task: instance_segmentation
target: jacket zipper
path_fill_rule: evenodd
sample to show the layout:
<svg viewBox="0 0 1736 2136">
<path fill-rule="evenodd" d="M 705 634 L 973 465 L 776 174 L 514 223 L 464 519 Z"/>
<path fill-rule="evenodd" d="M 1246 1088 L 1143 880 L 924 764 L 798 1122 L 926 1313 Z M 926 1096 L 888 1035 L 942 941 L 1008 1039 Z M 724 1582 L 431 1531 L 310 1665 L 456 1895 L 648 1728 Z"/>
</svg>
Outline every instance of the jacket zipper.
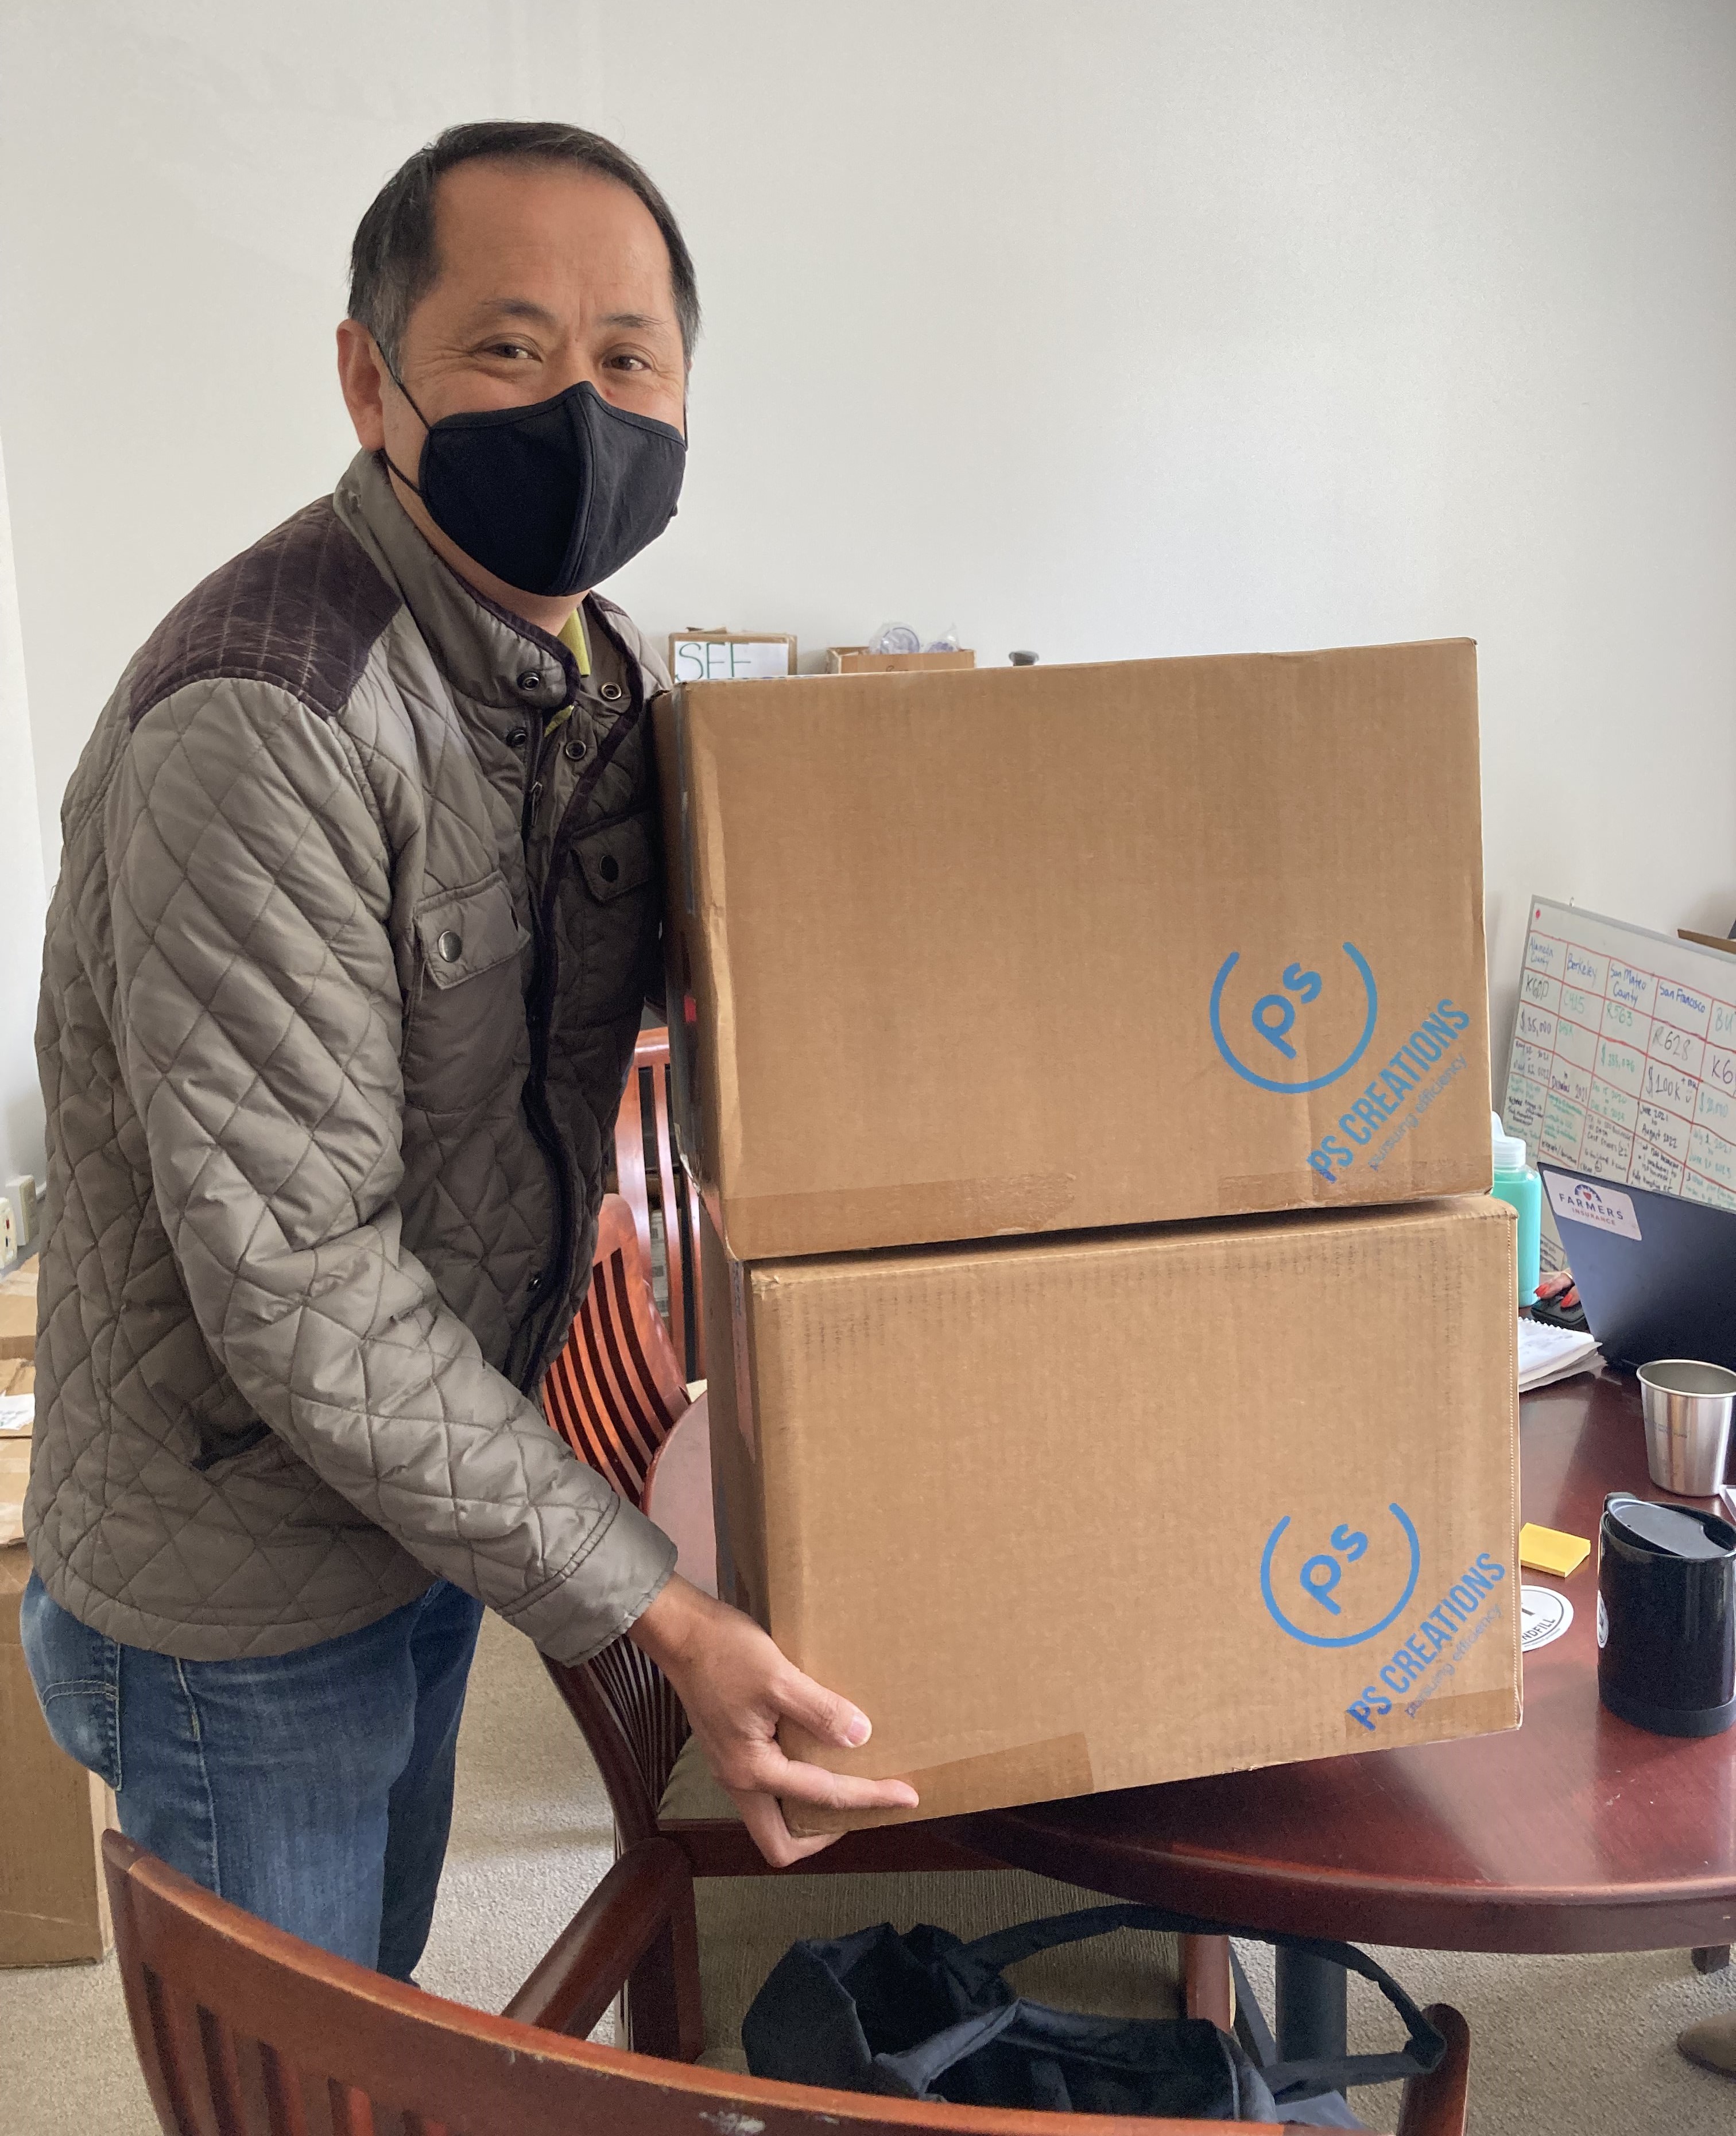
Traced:
<svg viewBox="0 0 1736 2136">
<path fill-rule="evenodd" d="M 547 1021 L 542 1005 L 551 960 L 542 905 L 533 903 L 531 912 L 533 951 L 532 973 L 527 1014 L 532 1059 L 521 1101 L 526 1123 L 544 1161 L 552 1191 L 556 1249 L 552 1259 L 558 1259 L 571 1218 L 571 1192 L 563 1150 L 546 1099 Z M 547 740 L 547 722 L 538 715 L 534 740 L 528 761 L 521 816 L 521 841 L 528 857 L 537 805 L 544 786 L 541 769 Z M 522 1359 L 519 1354 L 536 1316 L 537 1304 L 533 1297 L 508 1346 L 508 1374 L 528 1396 L 531 1392 L 530 1371 L 539 1352 L 534 1347 Z M 550 1270 L 547 1265 L 538 1274 L 545 1284 Z"/>
<path fill-rule="evenodd" d="M 556 1194 L 555 1254 L 543 1273 L 547 1302 L 539 1307 L 533 1300 L 514 1335 L 508 1357 L 509 1376 L 528 1396 L 552 1332 L 553 1316 L 562 1308 L 570 1286 L 575 1245 L 574 1192 L 567 1158 L 546 1097 L 547 1051 L 554 976 L 552 948 L 554 910 L 561 871 L 582 808 L 625 736 L 644 715 L 644 679 L 637 662 L 615 641 L 630 685 L 630 701 L 594 752 L 592 761 L 574 789 L 553 837 L 541 902 L 532 908 L 533 962 L 530 1003 L 527 1012 L 532 1057 L 523 1100 L 527 1124 L 545 1160 Z M 536 801 L 543 788 L 539 771 L 547 735 L 541 733 L 532 755 L 522 816 L 522 836 L 528 845 Z"/>
</svg>

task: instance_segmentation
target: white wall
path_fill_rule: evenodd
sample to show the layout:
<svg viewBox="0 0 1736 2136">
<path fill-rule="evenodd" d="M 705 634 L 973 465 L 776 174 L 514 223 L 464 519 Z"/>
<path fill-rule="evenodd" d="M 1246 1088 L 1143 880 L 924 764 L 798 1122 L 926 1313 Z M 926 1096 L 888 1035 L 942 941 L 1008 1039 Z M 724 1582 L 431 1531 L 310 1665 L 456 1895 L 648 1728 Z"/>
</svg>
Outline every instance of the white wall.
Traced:
<svg viewBox="0 0 1736 2136">
<path fill-rule="evenodd" d="M 331 481 L 350 449 L 329 356 L 348 235 L 377 185 L 411 146 L 460 117 L 562 114 L 608 130 L 642 158 L 672 197 L 697 255 L 708 323 L 693 378 L 690 478 L 675 527 L 612 588 L 654 630 L 691 622 L 795 629 L 815 649 L 896 617 L 960 631 L 988 659 L 1027 644 L 1053 660 L 1474 634 L 1481 643 L 1492 973 L 1501 1039 L 1532 889 L 1655 925 L 1726 929 L 1736 907 L 1736 8 L 1721 0 L 643 0 L 631 11 L 563 0 L 299 0 L 294 9 L 216 0 L 14 0 L 0 8 L 0 421 L 8 450 L 37 768 L 46 818 L 126 653 L 194 579 Z"/>
<path fill-rule="evenodd" d="M 42 847 L 37 813 L 37 789 L 17 595 L 5 469 L 0 463 L 0 796 L 5 805 L 0 812 L 0 1192 L 12 1178 L 28 1174 L 41 1186 L 45 1177 L 44 1111 L 36 1075 L 33 1041 L 46 895 Z M 15 1202 L 15 1222 L 26 1214 Z"/>
</svg>

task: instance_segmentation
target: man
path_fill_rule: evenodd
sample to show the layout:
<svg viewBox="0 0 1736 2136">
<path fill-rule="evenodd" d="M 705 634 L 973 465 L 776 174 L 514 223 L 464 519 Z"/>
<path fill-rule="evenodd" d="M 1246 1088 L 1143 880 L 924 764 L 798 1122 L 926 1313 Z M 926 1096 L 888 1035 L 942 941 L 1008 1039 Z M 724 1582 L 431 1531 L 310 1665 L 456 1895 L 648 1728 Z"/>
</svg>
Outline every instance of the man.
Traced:
<svg viewBox="0 0 1736 2136">
<path fill-rule="evenodd" d="M 666 203 L 634 162 L 599 137 L 554 124 L 451 129 L 390 180 L 357 230 L 338 372 L 362 450 L 338 486 L 190 594 L 129 663 L 68 789 L 37 1036 L 51 1134 L 24 1643 L 51 1730 L 116 1789 L 123 1829 L 210 1887 L 330 1950 L 407 1978 L 424 1945 L 448 1832 L 457 1721 L 483 1604 L 568 1662 L 627 1632 L 673 1678 L 711 1764 L 771 1861 L 800 1858 L 777 1801 L 912 1803 L 907 1786 L 842 1779 L 783 1758 L 774 1731 L 786 1715 L 839 1745 L 866 1740 L 866 1717 L 795 1670 L 755 1624 L 673 1577 L 669 1542 L 568 1453 L 532 1399 L 587 1281 L 604 1153 L 656 959 L 659 923 L 649 701 L 664 674 L 625 615 L 590 590 L 664 529 L 682 478 L 687 368 L 699 315 L 692 262 Z"/>
</svg>

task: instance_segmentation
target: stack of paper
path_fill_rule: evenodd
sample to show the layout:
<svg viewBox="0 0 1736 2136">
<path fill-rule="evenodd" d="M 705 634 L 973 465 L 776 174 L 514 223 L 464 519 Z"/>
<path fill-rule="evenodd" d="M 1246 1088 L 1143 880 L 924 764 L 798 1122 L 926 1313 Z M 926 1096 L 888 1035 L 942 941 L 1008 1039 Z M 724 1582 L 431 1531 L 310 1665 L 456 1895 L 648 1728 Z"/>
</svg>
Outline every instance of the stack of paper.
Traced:
<svg viewBox="0 0 1736 2136">
<path fill-rule="evenodd" d="M 1519 1322 L 1519 1391 L 1530 1391 L 1581 1372 L 1599 1369 L 1604 1362 L 1594 1338 L 1588 1333 L 1563 1328 L 1523 1318 Z"/>
</svg>

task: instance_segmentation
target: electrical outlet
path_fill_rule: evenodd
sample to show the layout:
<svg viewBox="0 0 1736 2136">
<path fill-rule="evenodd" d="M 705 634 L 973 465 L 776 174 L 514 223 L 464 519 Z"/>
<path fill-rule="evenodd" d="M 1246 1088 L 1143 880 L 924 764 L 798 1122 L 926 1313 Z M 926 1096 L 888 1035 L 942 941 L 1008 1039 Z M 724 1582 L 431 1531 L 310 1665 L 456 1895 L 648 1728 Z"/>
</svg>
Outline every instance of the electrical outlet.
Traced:
<svg viewBox="0 0 1736 2136">
<path fill-rule="evenodd" d="M 0 1198 L 0 1265 L 9 1265 L 16 1257 L 18 1249 L 12 1204 L 9 1198 Z"/>
<path fill-rule="evenodd" d="M 5 1185 L 5 1197 L 12 1208 L 17 1250 L 22 1252 L 35 1241 L 37 1231 L 37 1187 L 33 1175 L 22 1175 L 7 1181 Z"/>
</svg>

